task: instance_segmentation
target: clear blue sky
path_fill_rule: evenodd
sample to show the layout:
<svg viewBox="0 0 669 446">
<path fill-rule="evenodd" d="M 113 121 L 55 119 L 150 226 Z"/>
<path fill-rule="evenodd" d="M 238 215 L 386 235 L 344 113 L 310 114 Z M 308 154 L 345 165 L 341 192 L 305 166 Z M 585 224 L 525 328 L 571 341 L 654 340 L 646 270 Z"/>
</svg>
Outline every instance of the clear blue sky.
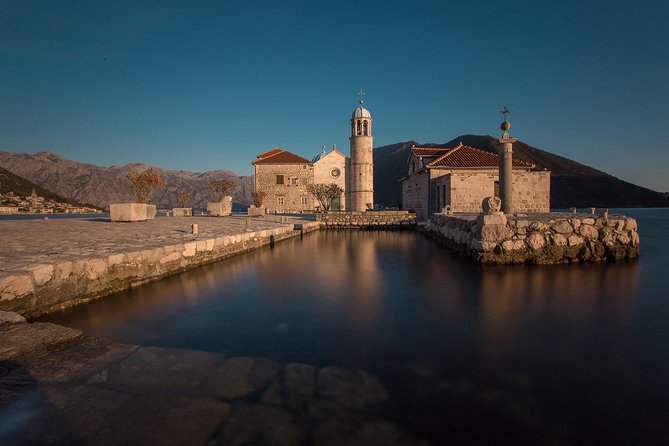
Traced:
<svg viewBox="0 0 669 446">
<path fill-rule="evenodd" d="M 52 150 L 75 160 L 110 166 L 136 161 L 167 167 L 197 171 L 226 168 L 248 175 L 255 155 L 276 146 L 310 157 L 332 143 L 348 152 L 349 119 L 361 87 L 367 92 L 366 103 L 374 119 L 375 147 L 402 141 L 445 142 L 461 134 L 499 134 L 500 110 L 505 104 L 511 108 L 512 134 L 527 143 L 593 166 L 620 177 L 662 191 L 669 191 L 669 109 L 669 1 L 652 1 L 414 1 L 245 1 L 223 2 L 60 1 L 0 0 L 0 151 L 29 152 Z"/>
</svg>

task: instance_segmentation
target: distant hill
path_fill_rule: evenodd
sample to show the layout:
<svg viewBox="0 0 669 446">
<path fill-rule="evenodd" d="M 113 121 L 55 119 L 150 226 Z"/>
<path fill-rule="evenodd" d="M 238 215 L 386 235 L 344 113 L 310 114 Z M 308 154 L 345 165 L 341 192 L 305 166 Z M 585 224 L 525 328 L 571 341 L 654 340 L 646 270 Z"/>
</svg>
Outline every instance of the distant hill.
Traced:
<svg viewBox="0 0 669 446">
<path fill-rule="evenodd" d="M 127 174 L 151 168 L 162 175 L 167 185 L 154 193 L 150 201 L 160 208 L 180 207 L 179 194 L 184 191 L 191 194 L 193 208 L 204 209 L 208 201 L 215 201 L 215 197 L 206 184 L 213 179 L 231 178 L 239 185 L 233 193 L 233 200 L 238 204 L 249 204 L 253 185 L 252 176 L 239 176 L 228 170 L 218 170 L 196 173 L 180 170 L 171 170 L 143 164 L 133 163 L 120 167 L 104 167 L 73 161 L 52 152 L 41 152 L 34 154 L 19 154 L 8 152 L 0 152 L 0 166 L 7 170 L 27 179 L 42 187 L 69 199 L 105 208 L 111 203 L 130 202 L 134 200 Z"/>
<path fill-rule="evenodd" d="M 86 206 L 86 204 L 79 203 L 75 201 L 61 196 L 5 169 L 0 166 L 0 194 L 6 194 L 12 191 L 15 195 L 22 196 L 30 196 L 34 188 L 37 195 L 43 197 L 48 200 L 52 200 L 63 203 L 67 203 L 79 206 Z"/>
<path fill-rule="evenodd" d="M 669 194 L 657 192 L 619 179 L 589 166 L 574 161 L 528 145 L 518 140 L 514 145 L 514 157 L 535 164 L 537 169 L 547 169 L 551 171 L 551 208 L 586 207 L 669 207 Z M 413 144 L 428 147 L 453 147 L 460 142 L 493 153 L 497 153 L 497 139 L 488 135 L 464 135 L 442 144 L 420 144 L 414 141 L 393 144 L 374 149 L 374 176 L 375 202 L 388 206 L 397 206 L 401 201 L 401 186 L 398 180 L 407 173 L 407 161 L 410 149 Z"/>
</svg>

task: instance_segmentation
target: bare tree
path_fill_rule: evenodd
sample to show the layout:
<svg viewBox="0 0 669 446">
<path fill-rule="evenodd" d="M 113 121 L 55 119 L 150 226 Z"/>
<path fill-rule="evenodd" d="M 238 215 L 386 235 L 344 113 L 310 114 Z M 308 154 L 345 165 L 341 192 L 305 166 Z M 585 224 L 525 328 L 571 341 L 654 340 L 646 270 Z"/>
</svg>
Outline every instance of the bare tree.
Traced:
<svg viewBox="0 0 669 446">
<path fill-rule="evenodd" d="M 258 208 L 262 206 L 263 201 L 267 194 L 263 191 L 256 191 L 251 194 L 251 197 L 253 201 L 254 206 Z"/>
<path fill-rule="evenodd" d="M 135 194 L 136 202 L 139 203 L 146 204 L 154 191 L 165 186 L 165 181 L 160 174 L 152 170 L 148 170 L 138 173 L 139 174 L 128 173 L 127 178 L 131 181 L 133 193 Z"/>
<path fill-rule="evenodd" d="M 179 193 L 179 197 L 180 203 L 182 208 L 188 208 L 190 205 L 191 200 L 191 196 L 189 192 L 184 191 Z"/>
<path fill-rule="evenodd" d="M 343 189 L 338 185 L 334 183 L 326 184 L 323 183 L 319 184 L 308 184 L 306 187 L 307 191 L 315 197 L 320 204 L 323 211 L 326 212 L 330 210 L 332 199 L 339 196 L 343 193 Z"/>
<path fill-rule="evenodd" d="M 232 180 L 228 179 L 223 179 L 219 180 L 213 180 L 208 182 L 208 187 L 218 196 L 219 202 L 223 200 L 224 197 L 229 195 L 229 194 L 236 186 L 236 182 Z"/>
</svg>

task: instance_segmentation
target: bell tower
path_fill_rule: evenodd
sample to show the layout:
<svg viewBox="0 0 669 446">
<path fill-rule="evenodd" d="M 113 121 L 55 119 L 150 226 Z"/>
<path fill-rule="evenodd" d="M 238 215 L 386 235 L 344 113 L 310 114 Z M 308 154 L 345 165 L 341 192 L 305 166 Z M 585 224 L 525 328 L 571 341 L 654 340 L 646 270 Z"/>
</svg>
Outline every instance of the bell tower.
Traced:
<svg viewBox="0 0 669 446">
<path fill-rule="evenodd" d="M 368 209 L 373 209 L 374 202 L 373 195 L 373 151 L 372 120 L 370 112 L 363 107 L 364 102 L 363 97 L 365 93 L 361 89 L 360 94 L 359 106 L 354 111 L 351 120 L 350 153 L 350 159 L 348 172 L 349 178 L 349 204 L 348 208 L 352 211 L 364 211 Z"/>
</svg>

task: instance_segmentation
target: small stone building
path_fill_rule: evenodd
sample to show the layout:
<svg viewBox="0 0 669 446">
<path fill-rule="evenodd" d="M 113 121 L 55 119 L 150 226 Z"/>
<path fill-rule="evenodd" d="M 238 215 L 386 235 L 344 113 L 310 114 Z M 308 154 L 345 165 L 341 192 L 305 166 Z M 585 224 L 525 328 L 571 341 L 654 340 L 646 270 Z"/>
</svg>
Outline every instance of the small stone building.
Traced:
<svg viewBox="0 0 669 446">
<path fill-rule="evenodd" d="M 283 149 L 275 148 L 269 151 L 259 154 L 253 162 L 254 170 L 254 190 L 267 192 L 263 204 L 270 213 L 297 213 L 315 208 L 315 198 L 307 192 L 306 186 L 313 182 L 313 166 L 311 161 Z"/>
<path fill-rule="evenodd" d="M 416 213 L 418 219 L 425 220 L 435 212 L 441 212 L 448 206 L 452 212 L 467 213 L 480 213 L 483 198 L 491 196 L 499 196 L 499 159 L 498 155 L 461 144 L 452 148 L 439 148 L 413 147 L 408 158 L 408 175 L 401 179 L 403 209 Z M 513 163 L 513 193 L 516 212 L 529 213 L 550 211 L 550 171 L 533 171 L 534 165 L 514 158 Z"/>
<path fill-rule="evenodd" d="M 346 193 L 349 189 L 347 182 L 348 177 L 347 170 L 349 160 L 347 156 L 337 150 L 335 145 L 332 151 L 327 152 L 323 146 L 322 152 L 312 159 L 314 180 L 314 184 L 327 184 L 334 183 L 340 186 L 344 192 L 340 197 L 336 197 L 332 201 L 331 210 L 338 211 L 347 209 Z"/>
</svg>

